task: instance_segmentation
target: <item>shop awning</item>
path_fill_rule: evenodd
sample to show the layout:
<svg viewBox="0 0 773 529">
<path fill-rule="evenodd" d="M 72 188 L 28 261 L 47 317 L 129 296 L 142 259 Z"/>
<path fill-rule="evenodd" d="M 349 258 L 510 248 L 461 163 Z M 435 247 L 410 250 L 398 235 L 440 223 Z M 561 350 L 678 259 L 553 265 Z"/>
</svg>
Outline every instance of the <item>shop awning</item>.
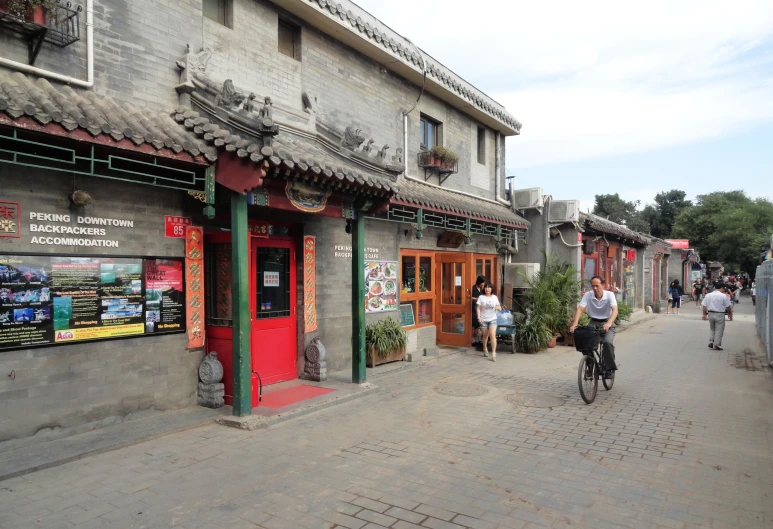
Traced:
<svg viewBox="0 0 773 529">
<path fill-rule="evenodd" d="M 399 183 L 399 188 L 391 203 L 444 212 L 479 220 L 524 229 L 528 228 L 529 222 L 510 210 L 507 206 L 479 198 L 474 197 L 412 180 L 402 179 Z"/>
<path fill-rule="evenodd" d="M 617 236 L 627 241 L 643 246 L 649 245 L 650 238 L 644 234 L 632 230 L 624 226 L 595 215 L 580 212 L 580 222 L 582 226 L 599 232 Z"/>
</svg>

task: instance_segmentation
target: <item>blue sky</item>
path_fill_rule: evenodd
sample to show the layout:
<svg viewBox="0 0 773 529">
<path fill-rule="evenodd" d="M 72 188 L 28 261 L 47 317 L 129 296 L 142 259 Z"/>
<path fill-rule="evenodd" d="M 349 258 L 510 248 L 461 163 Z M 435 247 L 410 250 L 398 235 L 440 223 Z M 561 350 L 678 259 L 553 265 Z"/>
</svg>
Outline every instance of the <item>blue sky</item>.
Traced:
<svg viewBox="0 0 773 529">
<path fill-rule="evenodd" d="M 702 192 L 743 188 L 752 196 L 773 197 L 773 5 L 773 0 L 654 0 L 637 4 L 615 0 L 541 0 L 419 0 L 354 0 L 359 5 L 503 105 L 523 124 L 521 136 L 507 139 L 507 172 L 518 176 L 517 187 L 540 187 L 558 199 L 582 199 L 582 208 L 592 207 L 593 195 L 602 192 L 617 193 L 629 200 L 651 201 L 659 190 L 684 189 L 690 198 Z"/>
</svg>

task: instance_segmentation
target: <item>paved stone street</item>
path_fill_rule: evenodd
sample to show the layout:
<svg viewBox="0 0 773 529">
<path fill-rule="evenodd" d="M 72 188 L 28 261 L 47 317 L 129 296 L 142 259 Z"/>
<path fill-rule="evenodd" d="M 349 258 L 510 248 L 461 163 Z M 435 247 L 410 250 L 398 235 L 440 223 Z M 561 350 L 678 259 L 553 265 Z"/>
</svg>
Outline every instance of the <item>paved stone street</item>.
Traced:
<svg viewBox="0 0 773 529">
<path fill-rule="evenodd" d="M 708 324 L 699 320 L 699 310 L 687 303 L 681 316 L 661 315 L 617 335 L 618 357 L 622 369 L 611 393 L 600 387 L 595 404 L 585 405 L 578 395 L 576 370 L 580 355 L 564 346 L 535 356 L 499 354 L 496 364 L 470 352 L 374 380 L 381 392 L 253 433 L 213 425 L 194 429 L 0 483 L 0 527 L 18 529 L 30 527 L 126 528 L 297 528 L 492 529 L 583 528 L 716 529 L 773 527 L 773 377 L 757 357 L 750 303 L 745 297 L 738 317 L 726 327 L 725 352 L 707 349 Z"/>
</svg>

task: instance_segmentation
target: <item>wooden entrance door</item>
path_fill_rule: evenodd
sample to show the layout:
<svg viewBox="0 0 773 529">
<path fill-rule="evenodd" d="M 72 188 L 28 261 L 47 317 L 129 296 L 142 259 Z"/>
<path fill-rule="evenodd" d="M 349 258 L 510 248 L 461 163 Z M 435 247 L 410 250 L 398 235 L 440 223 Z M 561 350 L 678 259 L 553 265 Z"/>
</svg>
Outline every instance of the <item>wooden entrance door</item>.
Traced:
<svg viewBox="0 0 773 529">
<path fill-rule="evenodd" d="M 468 258 L 470 254 L 458 253 L 437 253 L 436 258 L 436 299 L 438 300 L 436 313 L 437 343 L 441 345 L 468 346 L 471 334 L 471 284 Z"/>
<path fill-rule="evenodd" d="M 253 239 L 251 243 L 251 289 L 252 296 L 251 307 L 251 364 L 254 371 L 258 372 L 264 385 L 297 378 L 296 368 L 297 347 L 296 336 L 296 251 L 291 240 L 275 240 Z"/>
</svg>

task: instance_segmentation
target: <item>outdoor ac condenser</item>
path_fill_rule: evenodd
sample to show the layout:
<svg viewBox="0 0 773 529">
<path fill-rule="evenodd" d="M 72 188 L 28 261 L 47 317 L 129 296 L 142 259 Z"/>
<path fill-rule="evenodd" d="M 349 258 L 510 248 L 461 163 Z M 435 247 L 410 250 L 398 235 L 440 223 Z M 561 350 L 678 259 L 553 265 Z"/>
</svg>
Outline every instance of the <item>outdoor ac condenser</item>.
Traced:
<svg viewBox="0 0 773 529">
<path fill-rule="evenodd" d="M 512 284 L 514 288 L 530 288 L 525 278 L 533 278 L 540 270 L 540 263 L 509 263 L 504 265 L 505 269 L 504 274 L 504 282 L 507 283 Z"/>
<path fill-rule="evenodd" d="M 552 200 L 549 205 L 549 222 L 577 222 L 579 219 L 579 200 Z"/>
<path fill-rule="evenodd" d="M 515 205 L 516 209 L 540 208 L 544 206 L 543 197 L 543 188 L 529 188 L 527 189 L 514 190 Z"/>
</svg>

